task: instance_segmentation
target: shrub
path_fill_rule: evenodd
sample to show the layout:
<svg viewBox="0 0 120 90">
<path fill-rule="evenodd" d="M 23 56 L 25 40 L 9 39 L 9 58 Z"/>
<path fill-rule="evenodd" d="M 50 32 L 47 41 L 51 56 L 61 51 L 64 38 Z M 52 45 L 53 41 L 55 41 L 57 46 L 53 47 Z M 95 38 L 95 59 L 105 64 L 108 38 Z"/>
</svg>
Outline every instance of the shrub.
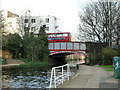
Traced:
<svg viewBox="0 0 120 90">
<path fill-rule="evenodd" d="M 2 65 L 7 64 L 7 59 L 5 58 L 0 59 L 2 60 Z"/>
<path fill-rule="evenodd" d="M 108 65 L 112 65 L 113 60 L 113 56 L 114 57 L 118 55 L 118 51 L 115 50 L 111 48 L 107 47 L 108 48 L 103 48 L 102 52 L 103 58 L 103 62 L 102 60 L 103 64 Z"/>
<path fill-rule="evenodd" d="M 89 65 L 93 65 L 98 64 L 99 61 L 101 61 L 101 53 L 96 53 L 96 50 L 94 50 L 94 52 L 92 56 L 88 58 L 90 60 Z"/>
<path fill-rule="evenodd" d="M 51 65 L 49 63 L 45 62 L 35 61 L 37 62 L 32 63 L 34 62 L 29 62 L 25 64 L 22 64 L 18 67 L 25 68 L 37 68 L 45 67 L 45 66 L 49 67 Z M 44 69 L 45 68 L 43 68 L 43 69 Z"/>
</svg>

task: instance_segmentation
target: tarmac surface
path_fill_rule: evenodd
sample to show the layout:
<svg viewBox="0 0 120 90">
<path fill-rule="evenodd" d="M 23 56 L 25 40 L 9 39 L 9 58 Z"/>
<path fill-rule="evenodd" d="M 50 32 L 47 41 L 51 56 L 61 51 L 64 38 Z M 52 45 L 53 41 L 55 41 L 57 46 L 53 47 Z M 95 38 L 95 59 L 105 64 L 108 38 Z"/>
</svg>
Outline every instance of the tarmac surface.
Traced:
<svg viewBox="0 0 120 90">
<path fill-rule="evenodd" d="M 4 65 L 0 65 L 0 67 L 1 67 L 3 68 L 6 67 L 17 66 L 21 64 L 25 64 L 26 63 L 20 60 L 18 60 L 8 59 L 7 62 L 8 63 Z M 0 68 L 0 70 L 2 69 Z"/>
<path fill-rule="evenodd" d="M 80 68 L 77 72 L 70 80 L 66 81 L 61 85 L 60 85 L 56 88 L 120 88 L 120 85 L 118 84 L 119 80 L 118 79 L 114 79 L 113 74 L 113 72 L 107 71 L 103 68 L 98 66 L 94 66 L 80 65 Z"/>
</svg>

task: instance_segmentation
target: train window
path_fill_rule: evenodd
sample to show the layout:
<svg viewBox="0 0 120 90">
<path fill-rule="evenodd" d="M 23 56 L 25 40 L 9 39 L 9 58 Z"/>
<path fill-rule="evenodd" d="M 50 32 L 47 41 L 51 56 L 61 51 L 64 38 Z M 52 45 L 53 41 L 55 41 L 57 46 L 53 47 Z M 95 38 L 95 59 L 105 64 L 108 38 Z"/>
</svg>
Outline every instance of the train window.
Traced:
<svg viewBox="0 0 120 90">
<path fill-rule="evenodd" d="M 80 50 L 79 49 L 79 43 L 74 43 L 74 49 Z"/>
<path fill-rule="evenodd" d="M 53 49 L 53 43 L 49 43 L 49 49 Z"/>
<path fill-rule="evenodd" d="M 46 21 L 46 23 L 49 23 L 49 18 L 47 18 Z"/>
<path fill-rule="evenodd" d="M 85 50 L 86 48 L 86 44 L 84 43 L 80 43 L 80 48 L 81 50 Z"/>
<path fill-rule="evenodd" d="M 52 37 L 56 37 L 56 34 L 52 34 L 51 33 Z"/>
<path fill-rule="evenodd" d="M 66 33 L 64 33 L 63 36 L 65 36 L 65 37 L 69 35 Z"/>
<path fill-rule="evenodd" d="M 72 49 L 72 43 L 67 43 L 67 49 Z"/>
<path fill-rule="evenodd" d="M 61 43 L 61 49 L 66 49 L 66 43 Z"/>
<path fill-rule="evenodd" d="M 60 34 L 57 34 L 57 37 L 62 37 L 64 35 Z"/>
<path fill-rule="evenodd" d="M 54 49 L 60 49 L 60 43 L 55 43 L 55 45 Z"/>
</svg>

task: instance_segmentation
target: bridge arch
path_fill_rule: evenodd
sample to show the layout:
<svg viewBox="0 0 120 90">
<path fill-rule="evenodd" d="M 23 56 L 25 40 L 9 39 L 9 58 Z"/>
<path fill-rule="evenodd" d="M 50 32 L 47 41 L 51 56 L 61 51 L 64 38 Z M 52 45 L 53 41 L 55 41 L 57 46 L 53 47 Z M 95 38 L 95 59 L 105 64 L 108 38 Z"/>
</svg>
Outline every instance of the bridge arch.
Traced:
<svg viewBox="0 0 120 90">
<path fill-rule="evenodd" d="M 78 54 L 81 55 L 86 56 L 86 53 L 82 52 L 72 52 L 74 51 L 69 52 L 71 51 L 67 52 L 68 51 L 63 52 L 59 51 L 61 52 L 55 52 L 50 55 L 50 61 L 53 65 L 57 66 L 62 65 L 68 63 L 65 61 L 65 57 L 68 55 L 74 54 Z"/>
</svg>

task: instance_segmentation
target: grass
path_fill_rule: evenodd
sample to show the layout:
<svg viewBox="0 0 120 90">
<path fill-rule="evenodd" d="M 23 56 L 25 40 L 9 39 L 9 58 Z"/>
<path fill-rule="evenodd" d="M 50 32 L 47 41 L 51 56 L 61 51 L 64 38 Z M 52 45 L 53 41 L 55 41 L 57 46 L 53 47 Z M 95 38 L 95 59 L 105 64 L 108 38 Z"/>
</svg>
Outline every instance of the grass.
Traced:
<svg viewBox="0 0 120 90">
<path fill-rule="evenodd" d="M 111 65 L 103 65 L 100 67 L 107 68 L 113 68 L 113 66 Z"/>
<path fill-rule="evenodd" d="M 2 65 L 4 65 L 8 63 L 6 61 L 2 61 Z"/>
<path fill-rule="evenodd" d="M 102 65 L 101 67 L 105 68 L 107 72 L 108 71 L 113 71 L 113 66 L 111 65 Z"/>
<path fill-rule="evenodd" d="M 113 69 L 108 69 L 105 71 L 113 71 Z"/>
<path fill-rule="evenodd" d="M 40 67 L 49 66 L 49 63 L 45 62 L 42 62 L 39 61 L 35 62 L 29 62 L 25 64 L 21 64 L 20 67 L 23 68 L 28 68 L 31 67 L 29 68 Z"/>
</svg>

